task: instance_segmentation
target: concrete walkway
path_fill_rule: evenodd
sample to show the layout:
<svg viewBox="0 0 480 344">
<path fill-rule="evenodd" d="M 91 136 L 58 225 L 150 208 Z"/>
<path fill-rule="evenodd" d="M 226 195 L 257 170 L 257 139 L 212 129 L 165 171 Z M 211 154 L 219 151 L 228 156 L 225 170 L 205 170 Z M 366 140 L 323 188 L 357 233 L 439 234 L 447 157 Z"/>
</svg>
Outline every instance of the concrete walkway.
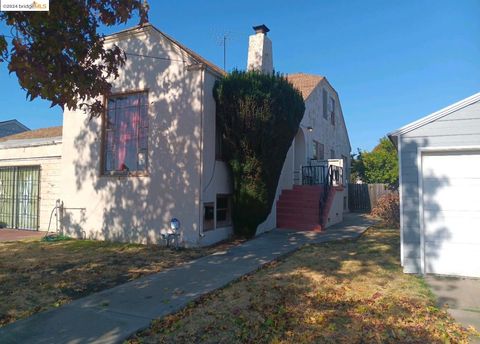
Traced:
<svg viewBox="0 0 480 344">
<path fill-rule="evenodd" d="M 434 294 L 437 298 L 437 304 L 441 307 L 447 306 L 447 310 L 454 319 L 464 326 L 473 326 L 478 331 L 480 331 L 480 279 L 476 278 L 438 276 L 432 275 L 428 275 L 424 278 Z M 471 343 L 480 343 L 480 338 L 472 338 Z"/>
<path fill-rule="evenodd" d="M 223 252 L 218 252 L 183 265 L 106 290 L 75 301 L 58 309 L 43 312 L 0 329 L 0 343 L 119 343 L 134 333 L 149 326 L 152 320 L 180 310 L 189 302 L 205 294 L 222 287 L 244 275 L 252 272 L 269 262 L 293 251 L 308 243 L 320 243 L 342 239 L 352 239 L 361 235 L 374 222 L 358 214 L 348 214 L 342 224 L 330 227 L 327 231 L 322 233 L 275 230 Z"/>
<path fill-rule="evenodd" d="M 45 232 L 30 230 L 26 230 L 6 229 L 2 229 L 4 228 L 0 229 L 0 242 L 11 241 L 16 241 L 28 239 L 33 239 L 42 238 L 47 233 Z"/>
</svg>

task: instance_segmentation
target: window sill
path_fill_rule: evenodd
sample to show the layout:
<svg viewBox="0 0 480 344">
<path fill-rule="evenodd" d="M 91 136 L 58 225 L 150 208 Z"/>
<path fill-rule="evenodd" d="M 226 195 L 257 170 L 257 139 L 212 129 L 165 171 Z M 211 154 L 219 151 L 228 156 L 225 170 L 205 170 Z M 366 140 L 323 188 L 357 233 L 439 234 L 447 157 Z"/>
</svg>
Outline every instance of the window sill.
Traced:
<svg viewBox="0 0 480 344">
<path fill-rule="evenodd" d="M 104 177 L 149 177 L 149 173 L 147 172 L 104 172 L 99 176 Z"/>
</svg>

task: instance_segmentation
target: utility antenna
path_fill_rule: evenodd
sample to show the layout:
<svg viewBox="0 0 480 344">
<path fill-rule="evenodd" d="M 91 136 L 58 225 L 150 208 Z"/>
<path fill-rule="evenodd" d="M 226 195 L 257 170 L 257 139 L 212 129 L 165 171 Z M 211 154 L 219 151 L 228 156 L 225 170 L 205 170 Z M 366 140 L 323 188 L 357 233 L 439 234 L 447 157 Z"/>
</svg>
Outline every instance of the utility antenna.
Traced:
<svg viewBox="0 0 480 344">
<path fill-rule="evenodd" d="M 222 46 L 223 46 L 223 68 L 226 72 L 227 64 L 227 41 L 231 40 L 231 33 L 229 32 L 224 32 L 224 33 L 218 36 L 217 35 L 218 44 Z"/>
<path fill-rule="evenodd" d="M 230 34 L 226 32 L 226 33 L 223 34 L 219 41 L 219 43 L 222 47 L 223 45 L 223 67 L 224 71 L 226 71 L 227 57 L 227 40 L 231 39 L 230 38 Z"/>
</svg>

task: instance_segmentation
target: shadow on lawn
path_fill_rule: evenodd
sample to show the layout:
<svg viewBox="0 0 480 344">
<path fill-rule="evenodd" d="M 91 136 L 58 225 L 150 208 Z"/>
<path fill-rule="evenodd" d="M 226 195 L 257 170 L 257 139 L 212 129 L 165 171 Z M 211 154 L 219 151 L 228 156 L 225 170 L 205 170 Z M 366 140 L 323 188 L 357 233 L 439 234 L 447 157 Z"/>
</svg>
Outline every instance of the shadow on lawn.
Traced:
<svg viewBox="0 0 480 344">
<path fill-rule="evenodd" d="M 343 343 L 388 342 L 431 343 L 440 342 L 447 330 L 452 341 L 456 341 L 462 330 L 447 318 L 445 314 L 434 308 L 428 291 L 419 278 L 403 274 L 398 261 L 399 249 L 398 231 L 373 229 L 358 241 L 347 241 L 308 246 L 280 262 L 275 262 L 255 274 L 245 277 L 225 289 L 219 290 L 177 313 L 154 322 L 150 329 L 131 339 L 132 343 L 164 342 L 169 343 L 205 342 L 228 343 L 268 343 L 278 341 L 290 343 L 312 342 Z"/>
</svg>

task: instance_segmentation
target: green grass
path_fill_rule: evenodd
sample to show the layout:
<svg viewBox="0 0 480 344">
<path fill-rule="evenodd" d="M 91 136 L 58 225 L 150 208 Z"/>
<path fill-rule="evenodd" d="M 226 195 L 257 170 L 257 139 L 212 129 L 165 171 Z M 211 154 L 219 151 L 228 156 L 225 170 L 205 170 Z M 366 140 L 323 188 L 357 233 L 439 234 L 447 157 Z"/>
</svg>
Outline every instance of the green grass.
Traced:
<svg viewBox="0 0 480 344">
<path fill-rule="evenodd" d="M 177 313 L 153 322 L 149 328 L 129 340 L 130 344 L 143 343 L 468 343 L 468 337 L 474 331 L 465 329 L 453 321 L 445 311 L 436 307 L 433 295 L 421 277 L 404 274 L 399 265 L 399 237 L 398 230 L 372 228 L 357 241 L 346 241 L 305 247 L 292 255 L 205 297 Z"/>
</svg>

